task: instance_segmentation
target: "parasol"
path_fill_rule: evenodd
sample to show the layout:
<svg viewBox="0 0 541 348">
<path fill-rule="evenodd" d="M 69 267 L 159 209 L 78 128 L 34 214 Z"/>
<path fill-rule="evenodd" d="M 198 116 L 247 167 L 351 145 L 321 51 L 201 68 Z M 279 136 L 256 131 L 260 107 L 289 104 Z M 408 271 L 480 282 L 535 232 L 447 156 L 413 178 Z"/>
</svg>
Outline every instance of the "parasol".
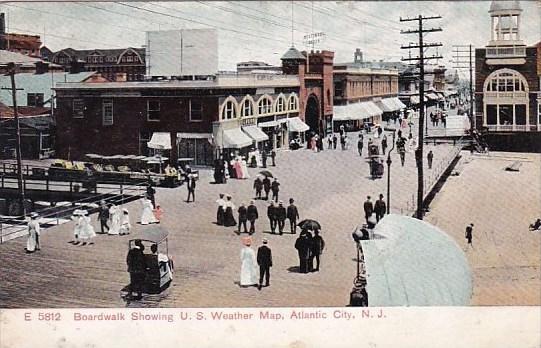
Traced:
<svg viewBox="0 0 541 348">
<path fill-rule="evenodd" d="M 262 170 L 264 171 L 260 171 L 259 174 L 261 174 L 265 176 L 265 177 L 269 177 L 273 178 L 273 176 L 271 172 L 267 170 Z"/>
</svg>

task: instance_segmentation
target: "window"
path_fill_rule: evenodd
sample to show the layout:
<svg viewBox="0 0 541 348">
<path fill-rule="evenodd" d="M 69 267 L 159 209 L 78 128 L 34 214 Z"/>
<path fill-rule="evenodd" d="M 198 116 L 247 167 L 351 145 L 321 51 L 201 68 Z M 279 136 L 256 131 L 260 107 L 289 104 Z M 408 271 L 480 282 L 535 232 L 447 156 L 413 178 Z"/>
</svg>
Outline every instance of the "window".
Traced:
<svg viewBox="0 0 541 348">
<path fill-rule="evenodd" d="M 283 96 L 279 96 L 277 100 L 276 101 L 276 105 L 275 112 L 280 113 L 284 112 L 285 110 L 285 100 Z"/>
<path fill-rule="evenodd" d="M 254 113 L 252 101 L 248 99 L 245 99 L 242 105 L 241 112 L 241 117 L 248 117 L 253 116 Z"/>
<path fill-rule="evenodd" d="M 259 100 L 258 105 L 258 109 L 259 115 L 262 115 L 267 114 L 272 112 L 272 104 L 270 98 L 265 97 L 261 97 L 263 98 Z"/>
<path fill-rule="evenodd" d="M 27 106 L 39 107 L 43 106 L 44 100 L 44 94 L 42 93 L 28 93 L 27 96 Z"/>
<path fill-rule="evenodd" d="M 485 83 L 484 90 L 490 92 L 527 92 L 528 88 L 526 80 L 521 74 L 516 71 L 509 69 L 502 69 L 496 71 L 489 75 Z"/>
<path fill-rule="evenodd" d="M 296 96 L 297 95 L 292 94 L 289 98 L 289 111 L 294 111 L 298 109 L 298 100 Z"/>
<path fill-rule="evenodd" d="M 133 56 L 127 56 L 126 59 L 127 62 L 133 62 Z"/>
<path fill-rule="evenodd" d="M 113 125 L 113 100 L 111 99 L 104 99 L 102 103 L 102 124 L 105 126 Z"/>
<path fill-rule="evenodd" d="M 150 121 L 159 121 L 160 119 L 160 101 L 147 100 L 147 120 Z"/>
<path fill-rule="evenodd" d="M 85 106 L 84 99 L 74 99 L 72 104 L 73 114 L 73 118 L 84 118 L 84 114 Z"/>
<path fill-rule="evenodd" d="M 202 105 L 201 101 L 194 100 L 190 100 L 189 106 L 190 110 L 189 109 L 190 115 L 190 121 L 195 122 L 204 120 L 203 119 Z"/>
<path fill-rule="evenodd" d="M 222 110 L 222 114 L 221 116 L 222 120 L 228 120 L 234 118 L 236 118 L 236 114 L 235 105 L 232 100 L 227 100 L 224 107 Z"/>
</svg>

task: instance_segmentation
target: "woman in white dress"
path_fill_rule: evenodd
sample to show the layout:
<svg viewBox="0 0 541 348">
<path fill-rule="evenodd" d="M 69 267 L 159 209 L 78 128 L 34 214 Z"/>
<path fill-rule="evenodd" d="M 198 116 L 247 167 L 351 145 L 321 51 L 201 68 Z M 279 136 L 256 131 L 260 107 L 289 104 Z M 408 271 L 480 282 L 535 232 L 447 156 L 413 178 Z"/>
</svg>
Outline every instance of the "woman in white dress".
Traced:
<svg viewBox="0 0 541 348">
<path fill-rule="evenodd" d="M 141 200 L 142 208 L 141 223 L 142 225 L 146 225 L 158 222 L 155 217 L 153 213 L 153 207 L 152 203 L 147 197 L 143 197 Z"/>
<path fill-rule="evenodd" d="M 71 218 L 75 223 L 74 229 L 73 231 L 75 240 L 74 244 L 78 244 L 80 242 L 79 239 L 80 237 L 83 224 L 82 219 L 83 221 L 83 214 L 81 210 L 77 209 L 73 212 Z"/>
<path fill-rule="evenodd" d="M 120 231 L 121 221 L 121 211 L 119 207 L 114 205 L 115 204 L 111 204 L 111 206 L 109 209 L 111 223 L 110 228 L 108 231 L 109 236 L 110 235 L 119 235 Z"/>
<path fill-rule="evenodd" d="M 248 172 L 248 168 L 246 160 L 243 159 L 241 162 L 241 167 L 243 175 L 243 179 L 249 179 L 250 177 L 249 173 Z"/>
<path fill-rule="evenodd" d="M 121 222 L 120 235 L 125 235 L 130 234 L 131 225 L 129 216 L 129 212 L 127 208 L 124 208 L 122 211 L 122 218 Z"/>
<path fill-rule="evenodd" d="M 31 213 L 31 219 L 28 223 L 28 235 L 26 248 L 26 252 L 31 253 L 37 250 L 40 250 L 39 243 L 38 243 L 40 232 L 40 226 L 38 220 L 38 213 Z"/>
<path fill-rule="evenodd" d="M 251 238 L 247 237 L 243 239 L 243 244 L 246 245 L 242 248 L 240 257 L 241 259 L 241 263 L 240 286 L 243 287 L 254 286 L 258 284 L 257 265 L 256 256 L 255 252 L 251 247 Z"/>
<path fill-rule="evenodd" d="M 83 241 L 82 245 L 86 245 L 88 241 L 96 236 L 95 230 L 91 224 L 91 221 L 87 211 L 83 211 L 83 216 L 81 216 L 80 225 L 80 231 L 79 238 Z"/>
</svg>

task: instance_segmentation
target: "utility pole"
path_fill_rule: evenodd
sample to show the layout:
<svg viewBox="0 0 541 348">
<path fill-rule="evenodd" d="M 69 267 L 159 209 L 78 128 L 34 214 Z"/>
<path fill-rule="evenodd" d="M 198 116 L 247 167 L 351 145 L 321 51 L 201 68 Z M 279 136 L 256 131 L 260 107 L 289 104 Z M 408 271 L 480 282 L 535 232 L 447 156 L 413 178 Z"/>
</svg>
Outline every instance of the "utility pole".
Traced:
<svg viewBox="0 0 541 348">
<path fill-rule="evenodd" d="M 474 98 L 473 75 L 473 52 L 472 45 L 470 44 L 468 45 L 453 45 L 454 50 L 454 59 L 452 62 L 456 65 L 452 68 L 459 69 L 469 69 L 470 88 L 469 93 L 470 97 L 469 114 L 471 130 L 475 128 L 474 105 Z"/>
<path fill-rule="evenodd" d="M 425 60 L 432 59 L 441 59 L 442 57 L 438 55 L 429 56 L 425 56 L 425 49 L 433 47 L 441 47 L 442 43 L 425 43 L 423 35 L 426 33 L 443 31 L 439 28 L 423 29 L 423 22 L 429 20 L 442 18 L 439 16 L 424 17 L 421 15 L 411 18 L 400 18 L 400 22 L 405 22 L 418 21 L 418 30 L 403 30 L 400 34 L 418 34 L 418 44 L 411 44 L 400 47 L 403 49 L 408 49 L 419 48 L 419 57 L 402 58 L 402 61 L 418 61 L 420 75 L 419 96 L 420 107 L 419 111 L 418 132 L 418 147 L 415 152 L 418 174 L 418 182 L 417 203 L 416 218 L 422 220 L 424 214 L 423 210 L 424 192 L 423 157 L 424 135 L 425 109 L 424 95 L 425 93 L 424 87 L 425 69 L 424 70 Z"/>
<path fill-rule="evenodd" d="M 17 102 L 16 96 L 17 90 L 15 80 L 15 75 L 17 67 L 15 63 L 9 63 L 7 67 L 11 78 L 11 90 L 13 101 L 14 119 L 16 130 L 16 148 L 17 170 L 18 185 L 19 195 L 19 201 L 23 217 L 26 216 L 25 203 L 25 195 L 23 181 L 21 147 L 20 126 L 19 122 Z"/>
</svg>

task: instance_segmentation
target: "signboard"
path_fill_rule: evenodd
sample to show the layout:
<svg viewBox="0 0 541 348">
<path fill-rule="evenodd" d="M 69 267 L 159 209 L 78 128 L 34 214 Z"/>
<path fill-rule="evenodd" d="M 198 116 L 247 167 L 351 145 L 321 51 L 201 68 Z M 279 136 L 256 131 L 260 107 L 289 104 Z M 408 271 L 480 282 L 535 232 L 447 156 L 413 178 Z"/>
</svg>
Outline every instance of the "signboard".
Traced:
<svg viewBox="0 0 541 348">
<path fill-rule="evenodd" d="M 312 46 L 312 48 L 317 44 L 318 44 L 322 43 L 325 39 L 327 35 L 323 32 L 318 32 L 314 33 L 311 33 L 303 36 L 303 43 L 307 46 Z"/>
</svg>

